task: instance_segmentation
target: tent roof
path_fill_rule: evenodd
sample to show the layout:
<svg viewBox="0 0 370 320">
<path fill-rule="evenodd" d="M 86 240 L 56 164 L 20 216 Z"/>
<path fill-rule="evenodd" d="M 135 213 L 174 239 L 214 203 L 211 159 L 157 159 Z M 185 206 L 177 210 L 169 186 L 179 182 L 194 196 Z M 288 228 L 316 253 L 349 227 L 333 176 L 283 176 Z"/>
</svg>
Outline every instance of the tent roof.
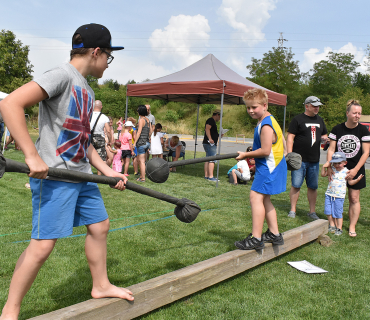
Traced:
<svg viewBox="0 0 370 320">
<path fill-rule="evenodd" d="M 269 100 L 269 104 L 286 106 L 286 95 L 281 94 L 274 92 L 255 84 L 236 73 L 221 62 L 213 54 L 209 54 L 197 62 L 182 70 L 172 74 L 156 79 L 137 84 L 131 84 L 127 85 L 127 96 L 144 97 L 154 99 L 161 99 L 171 101 L 176 101 L 196 103 L 200 104 L 215 103 L 220 103 L 220 95 L 224 92 L 224 104 L 243 104 L 242 98 L 245 91 L 254 88 L 261 88 L 266 90 Z"/>
</svg>

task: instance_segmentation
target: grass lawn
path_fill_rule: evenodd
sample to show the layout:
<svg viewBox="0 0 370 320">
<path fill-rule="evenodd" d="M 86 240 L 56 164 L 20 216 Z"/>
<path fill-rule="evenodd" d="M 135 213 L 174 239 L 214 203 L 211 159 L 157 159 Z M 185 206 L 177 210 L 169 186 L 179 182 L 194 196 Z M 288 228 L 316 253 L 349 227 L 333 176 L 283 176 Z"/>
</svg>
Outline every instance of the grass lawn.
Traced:
<svg viewBox="0 0 370 320">
<path fill-rule="evenodd" d="M 349 238 L 348 233 L 348 214 L 344 214 L 344 232 L 342 236 L 329 235 L 335 242 L 328 248 L 313 242 L 216 285 L 140 317 L 140 319 L 348 319 L 370 319 L 369 289 L 368 284 L 370 275 L 369 256 L 370 232 L 369 190 L 364 188 L 361 195 L 362 212 L 357 227 L 358 238 Z M 165 184 L 156 184 L 147 180 L 144 186 L 179 198 L 186 197 L 198 203 L 203 208 L 196 221 L 190 224 L 181 223 L 173 215 L 174 205 L 129 191 L 120 192 L 102 184 L 100 188 L 111 222 L 108 244 L 108 273 L 112 283 L 126 287 L 178 269 L 235 249 L 233 241 L 243 239 L 251 230 L 251 219 L 249 201 L 250 186 L 234 186 L 227 183 L 226 173 L 236 160 L 221 160 L 220 166 L 221 182 L 216 190 L 215 184 L 203 179 L 203 164 L 185 166 L 172 173 Z M 85 227 L 74 228 L 73 236 L 58 240 L 53 252 L 41 270 L 36 280 L 23 302 L 20 319 L 26 319 L 90 299 L 91 279 L 84 252 L 84 241 Z M 2 202 L 0 233 L 1 252 L 0 273 L 0 300 L 1 308 L 5 303 L 11 278 L 16 261 L 28 244 L 31 227 L 31 191 L 24 187 L 29 178 L 24 174 L 5 173 L 0 182 L 0 191 Z M 272 198 L 278 214 L 279 227 L 282 232 L 310 222 L 306 215 L 308 207 L 305 187 L 303 187 L 298 205 L 297 217 L 293 219 L 286 217 L 290 207 L 288 191 Z M 304 274 L 290 267 L 286 262 L 304 259 L 330 272 L 323 274 Z M 318 191 L 317 214 L 324 219 L 324 195 L 327 185 L 326 179 L 320 178 Z M 23 153 L 12 148 L 4 153 L 7 158 L 24 161 Z M 135 181 L 132 174 L 128 181 Z M 193 157 L 189 151 L 187 158 Z M 348 209 L 348 199 L 344 206 Z M 205 155 L 199 152 L 198 157 Z"/>
</svg>

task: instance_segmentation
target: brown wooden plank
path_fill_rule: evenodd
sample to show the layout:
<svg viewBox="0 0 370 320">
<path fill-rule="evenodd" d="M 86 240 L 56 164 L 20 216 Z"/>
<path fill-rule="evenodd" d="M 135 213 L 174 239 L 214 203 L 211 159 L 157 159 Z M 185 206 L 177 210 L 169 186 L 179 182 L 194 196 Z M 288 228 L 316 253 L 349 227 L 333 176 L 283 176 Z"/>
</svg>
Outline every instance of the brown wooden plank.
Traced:
<svg viewBox="0 0 370 320">
<path fill-rule="evenodd" d="M 146 313 L 208 287 L 220 282 L 294 249 L 316 239 L 322 234 L 327 233 L 328 229 L 328 221 L 320 219 L 283 233 L 285 244 L 281 246 L 274 246 L 267 244 L 263 252 L 235 250 L 195 264 L 129 287 L 134 294 L 135 302 L 129 302 L 118 298 L 100 299 L 93 299 L 33 318 L 35 320 L 50 320 L 71 319 L 75 320 L 132 319 Z"/>
</svg>

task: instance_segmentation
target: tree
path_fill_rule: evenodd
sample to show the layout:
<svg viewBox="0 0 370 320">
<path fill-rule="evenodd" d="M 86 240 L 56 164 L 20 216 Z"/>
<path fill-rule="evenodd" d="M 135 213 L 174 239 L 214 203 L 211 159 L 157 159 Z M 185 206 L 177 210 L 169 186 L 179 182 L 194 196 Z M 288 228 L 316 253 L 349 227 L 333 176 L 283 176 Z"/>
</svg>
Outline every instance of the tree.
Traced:
<svg viewBox="0 0 370 320">
<path fill-rule="evenodd" d="M 346 121 L 346 105 L 349 99 L 354 99 L 359 100 L 362 107 L 362 114 L 369 115 L 370 113 L 370 94 L 362 92 L 364 91 L 357 87 L 349 87 L 337 98 L 330 98 L 324 107 L 320 109 L 320 114 L 323 118 L 329 131 L 336 125 Z M 321 113 L 322 110 L 326 110 L 328 112 Z"/>
<path fill-rule="evenodd" d="M 346 90 L 346 89 L 352 85 L 352 78 L 356 69 L 360 64 L 354 60 L 354 55 L 350 54 L 338 53 L 329 52 L 328 57 L 327 55 L 328 60 L 322 60 L 314 64 L 312 71 L 313 72 L 310 78 L 310 87 L 312 91 L 312 95 L 318 96 L 325 104 L 330 98 L 336 98 L 342 95 Z"/>
<path fill-rule="evenodd" d="M 90 75 L 89 74 L 86 78 L 87 81 L 89 85 L 94 91 L 99 89 L 98 78 L 94 77 Z"/>
<path fill-rule="evenodd" d="M 370 76 L 369 74 L 365 74 L 358 72 L 354 74 L 353 79 L 353 86 L 356 87 L 360 88 L 362 89 L 364 93 L 369 93 L 370 95 Z"/>
<path fill-rule="evenodd" d="M 13 32 L 6 30 L 1 30 L 0 35 L 0 87 L 2 91 L 9 93 L 33 79 L 31 75 L 33 66 L 28 59 L 29 50 L 29 46 L 24 46 L 20 40 L 17 40 Z"/>
<path fill-rule="evenodd" d="M 364 63 L 365 66 L 367 66 L 367 71 L 370 72 L 370 46 L 368 43 L 366 52 L 367 54 L 367 59 Z"/>
<path fill-rule="evenodd" d="M 298 62 L 293 60 L 294 55 L 290 49 L 273 47 L 271 52 L 265 53 L 263 59 L 258 59 L 252 58 L 252 64 L 248 65 L 247 68 L 252 77 L 248 78 L 250 80 L 270 90 L 289 95 L 291 95 L 297 88 L 301 79 L 301 74 L 299 69 Z"/>
<path fill-rule="evenodd" d="M 111 89 L 116 90 L 116 91 L 120 89 L 120 85 L 117 80 L 110 79 L 103 81 L 103 85 Z"/>
<path fill-rule="evenodd" d="M 262 59 L 258 59 L 252 58 L 252 63 L 246 67 L 251 75 L 248 79 L 255 83 L 260 85 L 270 90 L 287 95 L 287 107 L 288 115 L 287 122 L 289 122 L 289 113 L 293 116 L 302 112 L 302 101 L 304 101 L 305 89 L 306 87 L 302 82 L 304 74 L 302 75 L 299 68 L 298 61 L 295 61 L 291 48 L 277 48 L 273 47 L 268 53 L 265 53 Z M 278 118 L 280 123 L 283 119 L 283 108 L 279 107 L 270 107 L 271 112 Z"/>
</svg>

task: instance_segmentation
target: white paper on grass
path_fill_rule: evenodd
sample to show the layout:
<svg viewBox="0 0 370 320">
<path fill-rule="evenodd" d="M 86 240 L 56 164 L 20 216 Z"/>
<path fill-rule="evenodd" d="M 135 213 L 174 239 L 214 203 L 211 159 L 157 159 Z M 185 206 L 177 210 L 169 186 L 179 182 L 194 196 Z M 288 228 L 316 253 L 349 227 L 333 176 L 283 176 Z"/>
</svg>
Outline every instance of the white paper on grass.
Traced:
<svg viewBox="0 0 370 320">
<path fill-rule="evenodd" d="M 286 262 L 290 265 L 300 271 L 311 274 L 316 273 L 324 273 L 329 272 L 316 266 L 312 264 L 305 260 L 301 261 L 291 262 Z"/>
</svg>

